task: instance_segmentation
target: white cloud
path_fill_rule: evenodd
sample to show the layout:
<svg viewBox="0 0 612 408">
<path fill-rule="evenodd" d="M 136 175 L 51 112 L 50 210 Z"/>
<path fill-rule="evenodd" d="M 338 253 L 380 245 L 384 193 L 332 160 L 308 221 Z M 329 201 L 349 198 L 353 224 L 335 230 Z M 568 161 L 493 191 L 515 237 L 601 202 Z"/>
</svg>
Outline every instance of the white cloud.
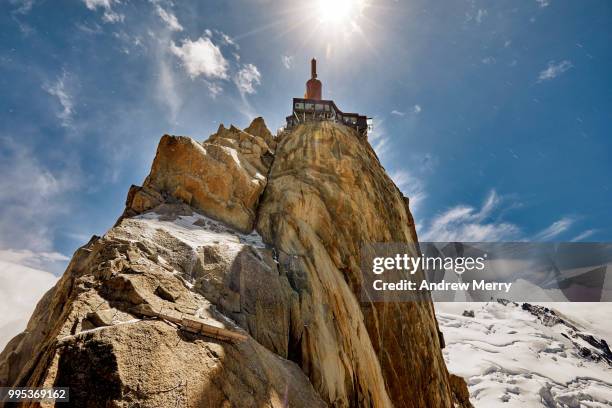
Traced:
<svg viewBox="0 0 612 408">
<path fill-rule="evenodd" d="M 92 10 L 96 10 L 98 8 L 111 8 L 111 6 L 113 2 L 113 0 L 83 0 L 85 3 L 88 9 Z"/>
<path fill-rule="evenodd" d="M 554 222 L 548 227 L 534 235 L 532 239 L 534 241 L 546 241 L 556 237 L 562 233 L 568 230 L 573 224 L 575 220 L 568 217 L 564 217 Z"/>
<path fill-rule="evenodd" d="M 72 95 L 68 92 L 67 86 L 68 74 L 64 71 L 62 75 L 55 80 L 55 82 L 43 84 L 43 89 L 51 95 L 57 98 L 62 108 L 57 114 L 58 120 L 59 118 L 63 127 L 70 127 L 72 124 L 72 118 L 74 111 L 74 104 Z"/>
<path fill-rule="evenodd" d="M 564 60 L 556 64 L 553 60 L 549 62 L 547 68 L 543 70 L 539 73 L 538 80 L 540 82 L 553 79 L 567 71 L 573 67 L 572 63 L 568 60 Z"/>
<path fill-rule="evenodd" d="M 28 249 L 22 249 L 18 250 L 14 249 L 0 249 L 0 260 L 33 268 L 38 269 L 50 270 L 57 273 L 62 272 L 70 258 L 58 252 L 48 252 L 44 251 L 40 252 L 35 252 Z M 85 241 L 89 240 L 86 236 L 84 240 Z"/>
<path fill-rule="evenodd" d="M 103 21 L 111 23 L 123 22 L 125 17 L 124 15 L 110 10 L 105 10 L 104 14 L 103 15 Z"/>
<path fill-rule="evenodd" d="M 491 56 L 488 56 L 484 58 L 480 61 L 484 64 L 487 65 L 495 64 L 496 60 L 495 58 Z"/>
<path fill-rule="evenodd" d="M 160 5 L 156 5 L 156 10 L 158 15 L 166 24 L 171 31 L 183 31 L 183 26 L 179 22 L 177 18 L 173 13 L 163 9 Z"/>
<path fill-rule="evenodd" d="M 571 242 L 575 242 L 582 241 L 590 237 L 596 232 L 598 232 L 594 229 L 590 229 L 584 231 L 573 238 L 572 237 Z"/>
<path fill-rule="evenodd" d="M 217 33 L 221 39 L 221 43 L 224 45 L 228 45 L 233 47 L 237 50 L 239 50 L 239 46 L 230 36 L 225 33 L 215 29 L 215 33 Z M 210 30 L 208 30 L 208 33 L 210 33 Z"/>
<path fill-rule="evenodd" d="M 380 132 L 375 132 L 377 133 L 372 133 L 370 138 L 370 142 L 379 159 L 383 160 L 383 158 L 389 150 L 390 146 L 388 137 Z"/>
<path fill-rule="evenodd" d="M 480 210 L 475 216 L 475 220 L 482 221 L 489 217 L 492 213 L 499 205 L 501 203 L 501 199 L 498 195 L 495 190 L 492 190 L 487 197 Z"/>
<path fill-rule="evenodd" d="M 57 281 L 57 277 L 48 272 L 17 264 L 11 261 L 4 260 L 0 253 L 0 350 L 2 350 L 10 339 L 25 329 L 27 323 L 37 303 L 46 291 L 50 289 Z"/>
<path fill-rule="evenodd" d="M 0 350 L 15 335 L 23 330 L 38 300 L 56 282 L 57 277 L 47 271 L 53 271 L 59 275 L 65 268 L 69 257 L 52 250 L 52 232 L 49 227 L 50 220 L 59 213 L 70 210 L 62 201 L 60 195 L 74 188 L 79 173 L 71 171 L 59 172 L 52 172 L 39 164 L 28 150 L 16 144 L 12 139 L 2 138 L 0 153 L 0 172 L 3 176 L 0 180 L 0 258 Z"/>
<path fill-rule="evenodd" d="M 283 55 L 281 59 L 282 59 L 282 63 L 285 68 L 289 70 L 290 69 L 293 67 L 294 59 L 294 57 L 293 56 Z"/>
<path fill-rule="evenodd" d="M 80 169 L 68 166 L 57 170 L 52 170 L 40 164 L 28 148 L 15 142 L 11 137 L 0 137 L 0 147 L 0 206 L 0 248 L 11 248 L 28 249 L 34 252 L 52 252 L 52 242 L 53 232 L 50 228 L 51 221 L 60 214 L 70 211 L 69 203 L 63 198 L 65 194 L 77 188 L 80 183 Z M 56 164 L 61 167 L 61 162 Z"/>
<path fill-rule="evenodd" d="M 171 66 L 167 63 L 163 57 L 158 60 L 159 65 L 158 70 L 158 79 L 156 87 L 156 99 L 168 108 L 170 116 L 170 121 L 175 122 L 182 105 L 182 100 L 181 96 L 177 90 L 173 71 Z"/>
<path fill-rule="evenodd" d="M 208 88 L 210 96 L 214 98 L 223 91 L 222 81 L 230 79 L 230 64 L 224 56 L 219 46 L 213 42 L 212 35 L 221 37 L 221 42 L 225 44 L 234 43 L 230 37 L 219 31 L 206 29 L 203 36 L 195 40 L 185 39 L 178 45 L 170 39 L 171 34 L 169 31 L 161 32 L 159 36 L 155 33 L 149 31 L 149 36 L 156 40 L 156 59 L 158 66 L 158 80 L 156 84 L 156 99 L 168 108 L 170 121 L 175 123 L 183 104 L 183 96 L 185 89 L 185 84 L 177 78 L 178 73 L 168 57 L 178 57 L 181 66 L 192 80 L 198 79 Z"/>
<path fill-rule="evenodd" d="M 85 4 L 88 9 L 94 11 L 98 9 L 98 8 L 103 9 L 104 13 L 103 15 L 103 19 L 105 22 L 112 23 L 123 22 L 125 17 L 124 15 L 116 12 L 112 9 L 113 3 L 118 3 L 118 0 L 83 0 Z"/>
<path fill-rule="evenodd" d="M 384 125 L 384 121 L 374 117 L 373 121 L 374 121 L 373 131 L 368 133 L 368 140 L 370 144 L 374 150 L 381 161 L 384 160 L 384 156 L 388 153 L 390 146 L 389 139 L 386 133 Z"/>
<path fill-rule="evenodd" d="M 422 182 L 410 173 L 404 170 L 398 170 L 391 172 L 390 177 L 405 196 L 409 198 L 410 208 L 413 215 L 418 211 L 419 207 L 427 196 Z"/>
<path fill-rule="evenodd" d="M 246 64 L 238 71 L 234 77 L 234 82 L 242 95 L 255 93 L 255 86 L 261 84 L 261 75 L 259 71 L 255 65 L 251 64 Z"/>
<path fill-rule="evenodd" d="M 564 217 L 554 222 L 549 226 L 530 237 L 526 237 L 521 234 L 521 229 L 518 225 L 500 220 L 502 211 L 515 206 L 501 206 L 506 200 L 498 195 L 493 189 L 479 209 L 468 205 L 457 205 L 440 214 L 436 215 L 429 223 L 423 223 L 425 230 L 419 232 L 420 240 L 425 241 L 441 242 L 456 241 L 479 242 L 490 242 L 514 240 L 527 241 L 549 241 L 559 236 L 570 229 L 575 223 L 575 219 L 570 217 Z M 596 230 L 587 230 L 572 239 L 573 242 L 583 240 L 594 234 Z M 420 231 L 422 229 L 422 225 L 418 226 Z"/>
<path fill-rule="evenodd" d="M 416 104 L 410 108 L 410 112 L 416 115 L 420 114 L 422 111 L 422 107 L 418 104 Z M 399 116 L 405 116 L 406 114 L 406 112 L 397 110 L 393 110 L 390 112 L 392 115 Z"/>
<path fill-rule="evenodd" d="M 441 242 L 452 241 L 482 242 L 515 239 L 519 236 L 520 230 L 516 225 L 504 222 L 498 222 L 491 219 L 493 214 L 499 207 L 502 200 L 493 189 L 489 194 L 479 210 L 471 206 L 462 205 L 456 206 L 434 217 L 427 228 L 420 234 L 420 239 L 424 241 L 437 241 Z"/>
<path fill-rule="evenodd" d="M 228 68 L 229 64 L 222 54 L 220 49 L 207 37 L 201 37 L 194 42 L 189 39 L 183 40 L 181 46 L 176 46 L 174 42 L 171 43 L 170 48 L 171 52 L 179 58 L 188 74 L 193 79 L 201 75 L 209 79 L 228 79 Z"/>
<path fill-rule="evenodd" d="M 220 94 L 223 90 L 223 89 L 221 85 L 215 82 L 208 82 L 207 85 L 208 88 L 211 96 L 214 98 Z"/>
<path fill-rule="evenodd" d="M 536 0 L 536 1 L 542 9 L 543 8 L 548 7 L 550 5 L 550 1 L 548 0 Z"/>
</svg>

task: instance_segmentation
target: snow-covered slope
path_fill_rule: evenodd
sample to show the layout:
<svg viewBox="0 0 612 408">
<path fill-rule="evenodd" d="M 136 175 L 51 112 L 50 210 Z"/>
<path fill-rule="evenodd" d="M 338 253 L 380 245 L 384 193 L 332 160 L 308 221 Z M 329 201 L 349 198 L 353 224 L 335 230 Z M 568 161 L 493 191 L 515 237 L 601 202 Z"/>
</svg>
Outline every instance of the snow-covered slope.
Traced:
<svg viewBox="0 0 612 408">
<path fill-rule="evenodd" d="M 608 346 L 610 342 L 612 303 L 591 303 L 587 304 L 553 303 L 536 305 L 491 302 L 487 303 L 436 303 L 438 321 L 446 341 L 444 355 L 450 371 L 467 379 L 472 403 L 478 408 L 487 407 L 519 407 L 523 408 L 540 407 L 612 407 L 612 362 Z M 474 311 L 474 317 L 463 316 L 465 310 Z"/>
</svg>

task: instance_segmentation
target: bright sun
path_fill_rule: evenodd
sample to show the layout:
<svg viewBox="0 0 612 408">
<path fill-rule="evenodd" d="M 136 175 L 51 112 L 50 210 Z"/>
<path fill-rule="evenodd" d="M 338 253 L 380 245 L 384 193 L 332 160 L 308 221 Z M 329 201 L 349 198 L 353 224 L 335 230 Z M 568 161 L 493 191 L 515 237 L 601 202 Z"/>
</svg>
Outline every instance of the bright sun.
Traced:
<svg viewBox="0 0 612 408">
<path fill-rule="evenodd" d="M 324 23 L 339 25 L 352 21 L 360 15 L 365 5 L 365 0 L 318 0 L 317 5 L 319 19 Z"/>
</svg>

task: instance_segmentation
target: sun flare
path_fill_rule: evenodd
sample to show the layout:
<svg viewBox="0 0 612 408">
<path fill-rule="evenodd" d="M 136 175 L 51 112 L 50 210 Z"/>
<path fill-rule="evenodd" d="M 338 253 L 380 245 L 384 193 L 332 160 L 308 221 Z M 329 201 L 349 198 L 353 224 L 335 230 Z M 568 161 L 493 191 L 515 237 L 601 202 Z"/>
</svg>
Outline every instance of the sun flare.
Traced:
<svg viewBox="0 0 612 408">
<path fill-rule="evenodd" d="M 365 0 L 318 0 L 317 5 L 317 11 L 319 19 L 322 23 L 337 25 L 341 25 L 352 22 L 360 16 L 365 6 Z"/>
</svg>

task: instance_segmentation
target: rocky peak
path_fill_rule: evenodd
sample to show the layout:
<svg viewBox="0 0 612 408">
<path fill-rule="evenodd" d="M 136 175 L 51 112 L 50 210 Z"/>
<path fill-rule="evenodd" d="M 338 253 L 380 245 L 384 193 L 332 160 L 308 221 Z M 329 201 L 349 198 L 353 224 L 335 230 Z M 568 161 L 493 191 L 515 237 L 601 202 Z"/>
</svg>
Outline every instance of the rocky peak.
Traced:
<svg viewBox="0 0 612 408">
<path fill-rule="evenodd" d="M 431 301 L 408 303 L 372 303 L 359 300 L 362 281 L 359 263 L 362 242 L 416 242 L 416 233 L 406 200 L 386 174 L 371 147 L 348 127 L 328 122 L 302 124 L 276 141 L 260 117 L 244 130 L 222 126 L 202 144 L 183 136 L 162 136 L 150 173 L 142 186 L 131 186 L 123 216 L 103 237 L 96 237 L 77 251 L 61 280 L 40 302 L 25 331 L 14 339 L 0 355 L 0 386 L 72 386 L 76 391 L 71 396 L 77 405 L 97 406 L 272 407 L 363 406 L 386 407 L 470 407 L 465 381 L 448 374 L 442 357 L 439 332 Z"/>
<path fill-rule="evenodd" d="M 134 187 L 128 197 L 127 208 L 130 215 L 138 214 L 151 209 L 162 202 L 162 197 L 155 197 L 157 193 L 180 200 L 210 217 L 224 222 L 242 232 L 250 232 L 254 226 L 256 204 L 266 185 L 266 179 L 272 160 L 272 151 L 263 136 L 271 135 L 263 121 L 254 120 L 250 128 L 257 130 L 256 134 L 241 130 L 233 126 L 228 129 L 220 125 L 218 131 L 201 144 L 188 137 L 164 135 L 161 140 L 151 170 L 142 187 Z"/>
<path fill-rule="evenodd" d="M 250 134 L 264 139 L 270 148 L 274 151 L 276 148 L 276 141 L 272 134 L 268 129 L 263 118 L 261 117 L 256 117 L 251 123 L 244 131 Z"/>
</svg>

